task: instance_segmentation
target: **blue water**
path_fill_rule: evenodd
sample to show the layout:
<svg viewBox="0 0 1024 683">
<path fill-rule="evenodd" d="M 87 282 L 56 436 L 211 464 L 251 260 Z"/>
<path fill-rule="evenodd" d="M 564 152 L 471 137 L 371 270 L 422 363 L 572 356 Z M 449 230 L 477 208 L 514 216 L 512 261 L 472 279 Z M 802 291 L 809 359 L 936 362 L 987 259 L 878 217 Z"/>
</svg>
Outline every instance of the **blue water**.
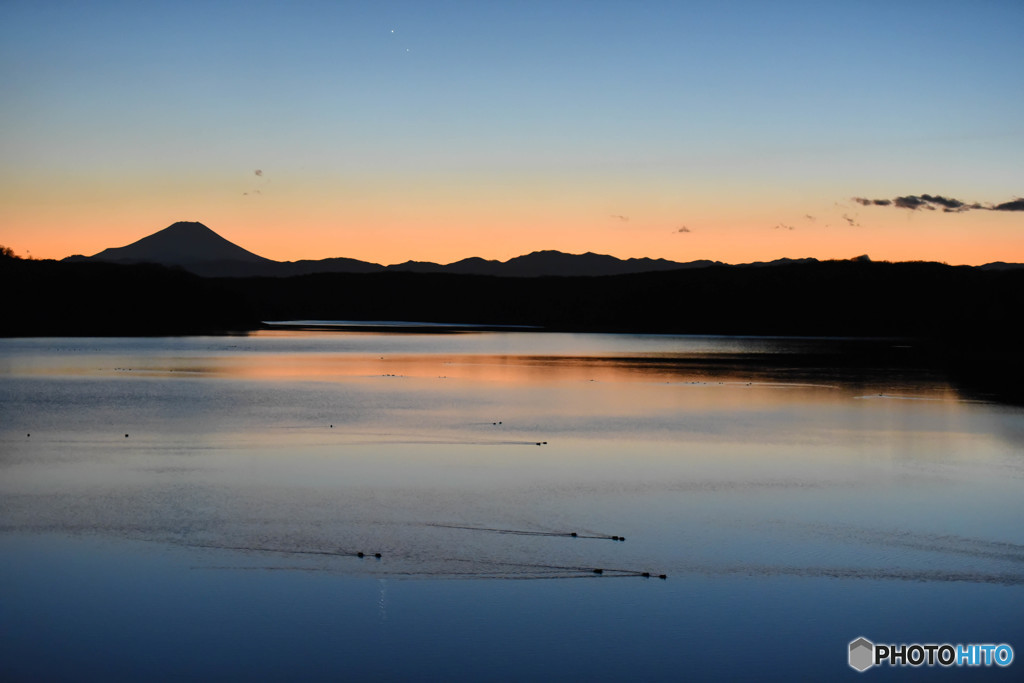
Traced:
<svg viewBox="0 0 1024 683">
<path fill-rule="evenodd" d="M 846 662 L 846 645 L 860 635 L 877 642 L 994 642 L 1024 648 L 1024 411 L 962 394 L 933 373 L 902 368 L 790 364 L 790 356 L 842 357 L 857 343 L 844 340 L 747 339 L 491 332 L 441 335 L 280 331 L 224 338 L 0 340 L 0 678 L 16 680 L 211 679 L 621 680 L 960 677 L 1013 679 L 1018 669 L 878 669 L 859 675 Z"/>
</svg>

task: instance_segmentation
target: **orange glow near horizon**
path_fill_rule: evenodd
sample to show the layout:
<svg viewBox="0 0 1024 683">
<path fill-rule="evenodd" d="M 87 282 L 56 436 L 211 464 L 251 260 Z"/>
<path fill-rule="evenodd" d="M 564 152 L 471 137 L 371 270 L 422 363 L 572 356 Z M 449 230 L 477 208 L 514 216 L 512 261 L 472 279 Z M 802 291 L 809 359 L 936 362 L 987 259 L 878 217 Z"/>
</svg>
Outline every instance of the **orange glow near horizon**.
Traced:
<svg viewBox="0 0 1024 683">
<path fill-rule="evenodd" d="M 880 208 L 861 212 L 854 226 L 840 216 L 775 222 L 744 216 L 694 212 L 694 220 L 680 220 L 668 211 L 626 214 L 585 210 L 565 205 L 523 207 L 433 206 L 430 210 L 418 204 L 378 207 L 367 204 L 319 209 L 307 205 L 300 212 L 265 205 L 254 209 L 208 204 L 203 211 L 185 211 L 170 204 L 157 207 L 123 205 L 98 219 L 65 207 L 36 207 L 20 210 L 5 209 L 0 243 L 24 258 L 59 259 L 75 254 L 91 255 L 110 247 L 126 246 L 179 220 L 196 220 L 249 251 L 277 261 L 346 257 L 387 265 L 412 260 L 448 263 L 470 257 L 504 260 L 535 251 L 551 249 L 571 253 L 595 252 L 625 258 L 663 258 L 682 262 L 705 259 L 734 263 L 790 258 L 843 259 L 865 254 L 876 260 L 926 260 L 973 266 L 995 261 L 1024 262 L 1024 241 L 1019 236 L 1020 215 L 987 211 L 953 215 Z"/>
<path fill-rule="evenodd" d="M 504 260 L 539 250 L 608 254 L 621 258 L 662 258 L 682 262 L 704 259 L 735 263 L 791 258 L 844 259 L 866 254 L 876 260 L 923 260 L 972 265 L 997 261 L 1024 262 L 1024 241 L 1020 237 L 1022 213 L 974 210 L 960 214 L 886 207 L 862 207 L 851 201 L 813 201 L 794 193 L 784 197 L 778 187 L 744 191 L 745 203 L 731 201 L 737 189 L 701 186 L 682 195 L 653 181 L 615 184 L 607 177 L 582 175 L 577 179 L 509 174 L 477 178 L 462 174 L 425 179 L 421 176 L 335 178 L 339 190 L 320 177 L 191 177 L 175 180 L 172 176 L 144 175 L 120 183 L 107 176 L 62 179 L 59 192 L 35 178 L 11 178 L 0 194 L 0 242 L 22 257 L 60 259 L 74 254 L 93 255 L 107 248 L 125 246 L 181 220 L 200 221 L 226 239 L 254 253 L 278 261 L 345 257 L 388 265 L 411 260 L 447 263 L 470 257 Z"/>
</svg>

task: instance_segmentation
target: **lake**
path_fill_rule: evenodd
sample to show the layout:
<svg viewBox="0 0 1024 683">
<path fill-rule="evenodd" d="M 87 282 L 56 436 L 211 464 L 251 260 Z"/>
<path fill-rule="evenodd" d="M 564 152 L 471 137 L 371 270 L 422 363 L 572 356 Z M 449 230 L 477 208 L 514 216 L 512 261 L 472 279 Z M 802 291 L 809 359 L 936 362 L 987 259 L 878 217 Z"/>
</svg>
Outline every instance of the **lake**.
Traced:
<svg viewBox="0 0 1024 683">
<path fill-rule="evenodd" d="M 861 635 L 876 643 L 1024 643 L 1024 409 L 971 396 L 924 367 L 876 360 L 898 358 L 907 344 L 901 341 L 613 335 L 431 329 L 399 332 L 280 329 L 237 337 L 0 339 L 0 678 L 7 680 L 255 679 L 268 680 L 758 680 L 931 677 L 1012 680 L 1021 668 L 878 668 L 861 675 L 847 665 L 848 644 Z"/>
</svg>

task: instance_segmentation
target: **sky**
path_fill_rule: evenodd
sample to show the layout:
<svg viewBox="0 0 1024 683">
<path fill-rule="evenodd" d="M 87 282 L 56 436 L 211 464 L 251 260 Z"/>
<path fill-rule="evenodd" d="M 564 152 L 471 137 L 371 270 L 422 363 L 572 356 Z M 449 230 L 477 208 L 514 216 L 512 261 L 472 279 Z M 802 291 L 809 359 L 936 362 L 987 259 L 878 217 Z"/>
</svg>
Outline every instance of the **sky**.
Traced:
<svg viewBox="0 0 1024 683">
<path fill-rule="evenodd" d="M 446 263 L 472 256 L 502 260 L 541 249 L 678 260 L 710 259 L 736 263 L 791 257 L 935 260 L 959 265 L 1024 259 L 1024 170 L 1023 3 L 1019 0 L 814 2 L 609 0 L 227 1 L 1 0 L 0 16 L 0 242 L 22 257 L 61 258 L 128 244 L 180 220 L 199 221 L 246 249 L 278 261 L 346 256 L 385 264 L 416 260 Z"/>
</svg>

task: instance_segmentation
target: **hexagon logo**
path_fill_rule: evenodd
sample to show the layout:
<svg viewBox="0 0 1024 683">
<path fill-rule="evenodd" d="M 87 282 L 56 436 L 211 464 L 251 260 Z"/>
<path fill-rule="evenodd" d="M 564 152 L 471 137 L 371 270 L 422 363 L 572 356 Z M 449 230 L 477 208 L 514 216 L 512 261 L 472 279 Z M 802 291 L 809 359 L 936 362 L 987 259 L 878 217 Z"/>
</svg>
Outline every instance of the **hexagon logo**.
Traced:
<svg viewBox="0 0 1024 683">
<path fill-rule="evenodd" d="M 863 637 L 860 637 L 849 643 L 849 665 L 860 673 L 873 666 L 874 660 L 874 644 Z"/>
</svg>

